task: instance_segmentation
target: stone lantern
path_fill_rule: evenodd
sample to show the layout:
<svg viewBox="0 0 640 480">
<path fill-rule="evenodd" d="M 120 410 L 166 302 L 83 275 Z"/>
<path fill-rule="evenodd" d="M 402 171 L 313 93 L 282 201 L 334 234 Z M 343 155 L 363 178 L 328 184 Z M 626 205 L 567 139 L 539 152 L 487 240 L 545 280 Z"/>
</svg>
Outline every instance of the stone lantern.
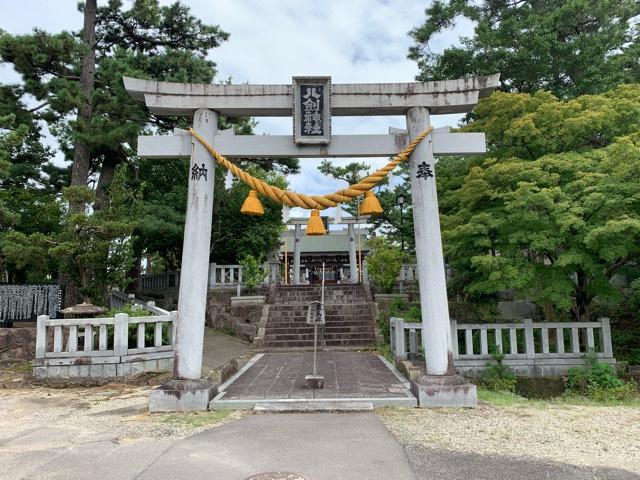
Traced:
<svg viewBox="0 0 640 480">
<path fill-rule="evenodd" d="M 103 307 L 96 306 L 90 303 L 85 302 L 78 304 L 58 311 L 63 314 L 64 318 L 94 318 L 103 313 L 107 311 L 107 309 Z"/>
</svg>

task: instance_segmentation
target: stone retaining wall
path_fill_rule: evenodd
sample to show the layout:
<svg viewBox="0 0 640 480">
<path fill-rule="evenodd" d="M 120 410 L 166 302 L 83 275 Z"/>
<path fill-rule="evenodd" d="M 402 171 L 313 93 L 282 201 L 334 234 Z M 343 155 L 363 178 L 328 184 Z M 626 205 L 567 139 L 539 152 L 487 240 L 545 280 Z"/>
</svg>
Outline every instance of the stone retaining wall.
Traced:
<svg viewBox="0 0 640 480">
<path fill-rule="evenodd" d="M 231 332 L 239 337 L 248 341 L 252 341 L 258 332 L 258 326 L 262 313 L 263 305 L 231 305 L 231 297 L 235 296 L 235 292 L 227 291 L 209 290 L 207 302 L 206 321 L 207 326 L 219 330 Z"/>
<path fill-rule="evenodd" d="M 25 327 L 23 328 L 0 328 L 0 361 L 5 360 L 31 360 L 35 357 L 36 327 Z"/>
</svg>

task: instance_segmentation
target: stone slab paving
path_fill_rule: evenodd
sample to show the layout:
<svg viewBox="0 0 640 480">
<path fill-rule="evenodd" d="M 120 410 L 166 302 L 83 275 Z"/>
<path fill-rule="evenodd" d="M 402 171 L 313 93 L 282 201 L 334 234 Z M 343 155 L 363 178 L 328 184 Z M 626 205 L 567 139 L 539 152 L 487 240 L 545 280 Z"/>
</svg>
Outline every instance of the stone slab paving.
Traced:
<svg viewBox="0 0 640 480">
<path fill-rule="evenodd" d="M 416 406 L 416 400 L 409 390 L 409 385 L 389 363 L 378 355 L 368 352 L 336 352 L 318 352 L 318 374 L 325 377 L 325 387 L 321 389 L 310 389 L 305 386 L 305 376 L 313 373 L 313 353 L 305 352 L 267 353 L 256 357 L 235 377 L 220 387 L 220 393 L 210 404 L 210 408 L 253 408 L 260 403 L 287 402 L 306 402 L 367 401 L 376 406 Z"/>
</svg>

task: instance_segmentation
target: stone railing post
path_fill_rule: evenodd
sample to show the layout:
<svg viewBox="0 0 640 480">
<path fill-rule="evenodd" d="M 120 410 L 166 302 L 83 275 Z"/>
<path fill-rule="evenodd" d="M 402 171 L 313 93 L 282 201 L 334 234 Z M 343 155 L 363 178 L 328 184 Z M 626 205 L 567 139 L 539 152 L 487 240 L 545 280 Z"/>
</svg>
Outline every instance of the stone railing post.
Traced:
<svg viewBox="0 0 640 480">
<path fill-rule="evenodd" d="M 391 353 L 395 358 L 395 344 L 396 330 L 395 321 L 397 320 L 393 317 L 389 319 L 390 337 L 390 347 Z"/>
<path fill-rule="evenodd" d="M 602 326 L 601 345 L 603 353 L 606 358 L 612 358 L 613 356 L 612 341 L 610 325 L 610 318 L 601 318 L 600 322 Z"/>
<path fill-rule="evenodd" d="M 450 318 L 451 330 L 451 349 L 454 360 L 458 359 L 459 357 L 458 334 L 457 335 L 458 328 L 456 319 Z"/>
<path fill-rule="evenodd" d="M 51 318 L 47 315 L 40 315 L 37 317 L 36 338 L 35 358 L 44 358 L 47 346 L 46 323 Z"/>
<path fill-rule="evenodd" d="M 532 319 L 525 319 L 524 324 L 525 342 L 526 356 L 529 360 L 535 358 L 535 344 L 533 327 L 533 323 Z"/>
<path fill-rule="evenodd" d="M 170 311 L 171 325 L 172 323 L 171 328 L 169 341 L 171 345 L 175 345 L 176 333 L 178 324 L 179 316 L 178 311 Z"/>
<path fill-rule="evenodd" d="M 395 318 L 395 358 L 406 359 L 405 335 L 404 324 L 404 319 L 400 318 Z"/>
<path fill-rule="evenodd" d="M 129 315 L 125 313 L 120 313 L 115 315 L 114 324 L 114 355 L 119 356 L 127 355 L 128 349 L 128 335 Z"/>
<path fill-rule="evenodd" d="M 214 288 L 216 284 L 216 263 L 210 263 L 209 270 L 209 288 Z"/>
</svg>

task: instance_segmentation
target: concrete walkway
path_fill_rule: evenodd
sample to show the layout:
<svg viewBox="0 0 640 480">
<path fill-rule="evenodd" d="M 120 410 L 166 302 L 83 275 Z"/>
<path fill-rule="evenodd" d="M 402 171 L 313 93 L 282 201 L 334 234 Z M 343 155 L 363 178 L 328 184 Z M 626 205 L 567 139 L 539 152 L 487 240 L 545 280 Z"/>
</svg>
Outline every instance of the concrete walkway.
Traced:
<svg viewBox="0 0 640 480">
<path fill-rule="evenodd" d="M 312 480 L 330 479 L 369 480 L 416 480 L 415 476 L 408 463 L 403 449 L 387 431 L 375 414 L 280 414 L 276 415 L 254 415 L 216 429 L 210 430 L 189 438 L 162 454 L 137 478 L 152 480 L 163 478 L 187 478 L 191 480 L 242 480 L 253 475 L 266 472 L 292 472 Z"/>
</svg>

